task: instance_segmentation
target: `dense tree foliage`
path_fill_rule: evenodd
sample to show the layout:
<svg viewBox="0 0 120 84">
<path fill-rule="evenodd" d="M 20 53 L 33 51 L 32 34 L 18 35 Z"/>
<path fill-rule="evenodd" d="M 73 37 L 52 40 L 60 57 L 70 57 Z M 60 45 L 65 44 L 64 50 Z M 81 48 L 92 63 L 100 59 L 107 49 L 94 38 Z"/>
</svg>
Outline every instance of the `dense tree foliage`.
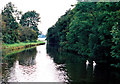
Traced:
<svg viewBox="0 0 120 84">
<path fill-rule="evenodd" d="M 14 6 L 12 3 L 8 3 L 4 9 L 3 11 L 2 9 L 2 27 L 3 41 L 6 43 L 12 43 L 17 42 L 17 41 L 18 32 L 17 34 L 18 24 L 13 16 L 14 11 L 15 13 Z"/>
<path fill-rule="evenodd" d="M 22 43 L 23 42 L 35 41 L 37 38 L 38 37 L 36 31 L 33 30 L 28 27 L 21 27 L 18 29 L 19 35 L 19 39 Z"/>
<path fill-rule="evenodd" d="M 55 43 L 60 47 L 65 50 L 71 51 L 80 55 L 84 57 L 89 57 L 90 60 L 94 60 L 99 63 L 105 63 L 112 64 L 113 62 L 113 66 L 115 66 L 120 67 L 120 26 L 119 27 L 120 23 L 120 2 L 106 2 L 102 3 L 98 2 L 85 2 L 87 3 L 78 2 L 78 3 L 74 9 L 67 11 L 65 15 L 61 16 L 54 26 L 48 29 L 47 38 L 49 44 L 54 43 Z"/>
<path fill-rule="evenodd" d="M 25 23 L 27 22 L 23 20 L 23 16 L 25 15 L 23 15 L 21 19 L 20 18 L 21 14 L 22 15 L 20 11 L 18 11 L 14 5 L 15 4 L 12 4 L 11 2 L 7 4 L 6 5 L 2 11 L 1 15 L 2 17 L 1 24 L 2 22 L 2 41 L 5 43 L 12 44 L 10 43 L 23 42 L 36 41 L 38 36 L 37 35 L 38 29 L 37 27 L 38 23 L 37 25 L 39 18 L 39 13 L 38 15 L 35 11 L 29 12 L 29 14 L 28 13 L 28 12 L 24 14 L 27 14 L 28 14 L 27 18 L 25 19 L 30 19 L 29 26 L 27 26 L 23 25 L 23 23 Z M 21 24 L 17 23 L 20 21 L 18 20 L 22 21 L 22 23 L 22 24 Z"/>
<path fill-rule="evenodd" d="M 40 18 L 38 13 L 35 12 L 37 11 L 30 11 L 26 12 L 26 13 L 22 15 L 20 22 L 20 23 L 22 26 L 26 26 L 31 28 L 37 32 L 38 34 L 39 32 L 38 28 L 37 25 L 38 27 L 38 22 L 40 22 Z"/>
</svg>

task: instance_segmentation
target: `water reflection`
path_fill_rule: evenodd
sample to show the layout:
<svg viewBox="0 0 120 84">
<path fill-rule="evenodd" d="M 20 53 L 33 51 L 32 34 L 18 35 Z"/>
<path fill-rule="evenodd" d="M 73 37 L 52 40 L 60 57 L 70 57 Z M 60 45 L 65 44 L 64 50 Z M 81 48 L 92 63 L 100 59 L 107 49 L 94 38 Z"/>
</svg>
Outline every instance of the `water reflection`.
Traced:
<svg viewBox="0 0 120 84">
<path fill-rule="evenodd" d="M 86 71 L 88 68 L 88 64 L 86 64 Z"/>
<path fill-rule="evenodd" d="M 120 83 L 119 77 L 120 79 L 120 75 L 119 71 L 116 71 L 112 69 L 107 65 L 103 65 L 98 64 L 94 66 L 93 65 L 92 63 L 88 64 L 86 64 L 86 58 L 79 56 L 81 55 L 77 55 L 74 53 L 66 52 L 59 49 L 55 47 L 48 45 L 40 45 L 35 48 L 21 52 L 22 53 L 15 54 L 11 56 L 7 56 L 9 57 L 4 61 L 8 63 L 8 67 L 4 66 L 3 67 L 3 81 L 14 82 L 63 82 L 70 83 L 70 84 L 78 82 L 78 84 L 94 84 L 98 83 L 115 84 L 114 80 L 118 84 Z"/>
<path fill-rule="evenodd" d="M 94 66 L 93 67 L 93 75 L 95 70 L 96 65 Z"/>
<path fill-rule="evenodd" d="M 54 63 L 52 59 L 46 52 L 46 46 L 39 46 L 38 45 L 37 50 L 39 53 L 37 53 L 36 58 L 36 63 L 37 69 L 36 73 L 37 71 L 37 76 L 36 77 L 42 82 L 63 82 L 64 80 L 64 76 L 59 74 L 63 73 L 63 74 L 65 73 L 56 69 L 60 66 L 56 65 L 56 63 Z M 59 65 L 62 66 L 64 65 Z"/>
<path fill-rule="evenodd" d="M 31 50 L 27 50 L 23 52 L 18 54 L 19 58 L 18 59 L 20 65 L 27 66 L 35 65 L 35 57 L 37 52 L 36 49 L 29 49 Z"/>
<path fill-rule="evenodd" d="M 10 56 L 6 59 L 8 62 L 9 67 L 7 68 L 7 72 L 2 74 L 6 76 L 3 77 L 3 81 L 10 82 L 67 82 L 65 81 L 69 78 L 67 78 L 67 74 L 65 70 L 64 72 L 65 65 L 63 64 L 58 64 L 54 63 L 53 58 L 50 57 L 46 52 L 46 46 L 44 45 L 40 45 L 35 48 L 28 50 L 23 51 L 23 52 Z M 13 61 L 12 59 L 13 59 L 12 57 L 14 56 L 15 57 Z M 9 63 L 10 61 L 11 58 L 11 63 Z M 4 71 L 6 71 L 5 69 Z"/>
<path fill-rule="evenodd" d="M 17 82 L 28 81 L 32 74 L 36 71 L 35 61 L 36 51 L 37 53 L 36 48 L 31 49 L 27 50 L 26 50 L 22 52 L 15 54 L 11 56 L 9 56 L 9 60 L 12 58 L 10 57 L 14 57 L 17 58 L 13 61 L 10 61 L 14 63 L 13 64 L 12 66 L 9 64 L 10 68 L 8 69 L 9 71 L 9 75 L 7 77 L 7 81 L 10 82 Z M 9 61 L 7 62 L 9 63 Z"/>
<path fill-rule="evenodd" d="M 118 81 L 115 83 L 117 84 L 120 83 L 119 76 L 120 78 L 120 74 L 119 72 L 114 70 L 108 65 L 103 64 L 95 65 L 94 63 L 86 64 L 86 61 L 87 59 L 78 55 L 73 54 L 73 53 L 62 51 L 57 48 L 50 45 L 48 45 L 47 48 L 47 52 L 53 59 L 55 63 L 60 64 L 64 64 L 66 65 L 64 71 L 68 72 L 67 73 L 68 79 L 67 79 L 69 83 L 73 83 L 73 84 L 78 82 L 80 84 L 94 84 L 98 83 L 103 84 L 101 83 L 111 84 L 115 84 L 113 81 Z M 116 71 L 114 72 L 118 75 L 117 78 L 114 74 L 113 76 L 113 71 Z M 114 77 L 117 79 L 112 78 Z"/>
</svg>

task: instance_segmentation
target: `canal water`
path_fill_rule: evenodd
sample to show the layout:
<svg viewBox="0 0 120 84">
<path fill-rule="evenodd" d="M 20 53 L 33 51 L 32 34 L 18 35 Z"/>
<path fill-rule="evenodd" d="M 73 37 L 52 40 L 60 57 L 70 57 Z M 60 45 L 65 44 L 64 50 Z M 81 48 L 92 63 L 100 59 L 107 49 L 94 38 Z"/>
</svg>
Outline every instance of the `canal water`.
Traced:
<svg viewBox="0 0 120 84">
<path fill-rule="evenodd" d="M 64 52 L 59 50 L 53 46 L 45 45 L 41 45 L 34 48 L 27 50 L 21 52 L 7 57 L 5 60 L 7 64 L 4 64 L 2 68 L 2 81 L 7 82 L 60 82 L 71 83 L 90 84 L 94 84 L 98 83 L 103 84 L 103 83 L 110 84 L 120 84 L 120 75 L 118 71 L 113 70 L 107 65 L 98 65 L 98 64 L 94 66 L 92 64 L 86 65 L 86 59 L 72 53 L 68 52 Z"/>
</svg>

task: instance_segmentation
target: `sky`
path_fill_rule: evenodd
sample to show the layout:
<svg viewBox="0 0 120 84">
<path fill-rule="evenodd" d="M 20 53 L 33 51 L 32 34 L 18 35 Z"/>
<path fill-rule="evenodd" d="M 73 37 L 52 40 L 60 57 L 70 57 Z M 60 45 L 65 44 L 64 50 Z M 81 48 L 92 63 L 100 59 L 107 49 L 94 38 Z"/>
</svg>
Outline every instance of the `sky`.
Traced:
<svg viewBox="0 0 120 84">
<path fill-rule="evenodd" d="M 38 26 L 39 30 L 43 32 L 43 34 L 46 34 L 47 33 L 47 29 L 51 27 L 51 26 L 55 24 L 58 19 L 59 17 L 60 19 L 60 16 L 64 15 L 66 11 L 70 9 L 71 7 L 71 5 L 73 5 L 77 3 L 77 0 L 0 0 L 0 9 L 1 11 L 8 2 L 12 2 L 15 6 L 16 8 L 17 6 L 17 9 L 23 12 L 23 14 L 28 11 L 30 11 L 34 10 L 38 13 L 40 14 L 41 20 L 41 21 Z"/>
</svg>

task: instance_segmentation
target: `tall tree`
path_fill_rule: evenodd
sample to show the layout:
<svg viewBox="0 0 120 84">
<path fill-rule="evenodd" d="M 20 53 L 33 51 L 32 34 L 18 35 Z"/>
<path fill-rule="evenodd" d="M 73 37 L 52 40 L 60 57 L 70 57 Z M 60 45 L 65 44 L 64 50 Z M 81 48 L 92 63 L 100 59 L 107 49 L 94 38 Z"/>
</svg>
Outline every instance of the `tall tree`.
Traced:
<svg viewBox="0 0 120 84">
<path fill-rule="evenodd" d="M 38 13 L 35 12 L 37 11 L 30 11 L 26 12 L 26 13 L 22 15 L 20 22 L 20 23 L 22 26 L 26 26 L 31 28 L 37 32 L 37 35 L 39 33 L 38 26 L 38 22 L 40 22 L 40 18 Z"/>
<path fill-rule="evenodd" d="M 120 2 L 112 2 L 114 3 L 107 2 L 103 3 L 97 2 L 89 2 L 84 3 L 78 2 L 78 3 L 75 8 L 71 10 L 60 18 L 53 27 L 51 27 L 48 31 L 47 37 L 48 43 L 57 43 L 62 49 L 77 53 L 81 55 L 82 56 L 88 57 L 90 60 L 94 60 L 98 63 L 105 63 L 110 64 L 114 61 L 113 65 L 115 64 L 116 67 L 120 67 L 120 10 L 119 12 L 120 6 Z M 113 59 L 115 58 L 116 60 Z"/>
<path fill-rule="evenodd" d="M 17 40 L 18 33 L 17 32 L 18 24 L 15 17 L 14 18 L 14 14 L 18 11 L 16 10 L 15 9 L 14 3 L 13 5 L 10 1 L 7 5 L 6 3 L 6 5 L 2 11 L 2 15 L 1 13 L 2 17 L 2 32 L 3 36 L 2 34 L 3 40 L 3 42 L 8 43 L 13 43 L 17 41 Z"/>
</svg>

